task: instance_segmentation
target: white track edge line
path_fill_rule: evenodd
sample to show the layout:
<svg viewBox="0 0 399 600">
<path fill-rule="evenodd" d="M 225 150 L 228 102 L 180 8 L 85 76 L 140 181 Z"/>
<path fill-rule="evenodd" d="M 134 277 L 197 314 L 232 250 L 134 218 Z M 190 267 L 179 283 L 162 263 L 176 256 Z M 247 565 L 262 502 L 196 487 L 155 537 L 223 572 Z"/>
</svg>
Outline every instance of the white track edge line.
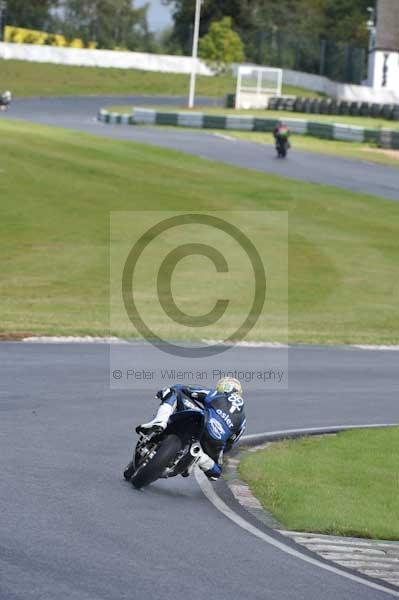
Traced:
<svg viewBox="0 0 399 600">
<path fill-rule="evenodd" d="M 194 472 L 197 483 L 205 496 L 215 507 L 218 510 L 233 522 L 256 537 L 285 553 L 317 567 L 370 588 L 386 593 L 394 597 L 399 598 L 399 592 L 386 587 L 384 585 L 371 582 L 364 578 L 345 571 L 311 557 L 293 548 L 289 545 L 267 534 L 253 525 L 238 514 L 232 509 L 219 497 L 206 477 L 198 467 Z M 252 436 L 245 436 L 242 441 L 249 438 L 262 435 L 276 435 L 283 434 L 312 432 L 316 430 L 322 430 L 322 428 L 312 428 L 310 429 L 303 429 L 280 431 L 267 432 L 263 434 L 255 434 Z M 341 428 L 341 430 L 366 428 L 373 427 L 384 427 L 393 426 L 393 424 L 386 424 L 382 425 L 369 425 L 341 426 L 324 428 L 324 430 Z"/>
<path fill-rule="evenodd" d="M 112 343 L 129 344 L 131 341 L 111 336 L 28 336 L 19 341 L 32 343 Z M 234 347 L 251 348 L 289 349 L 297 349 L 296 345 L 285 344 L 278 342 L 247 342 L 243 341 L 233 344 Z M 351 349 L 369 351 L 399 351 L 399 345 L 364 345 L 348 344 L 339 346 L 332 346 L 330 347 L 336 349 Z M 217 345 L 215 344 L 224 345 L 223 340 L 213 340 L 203 339 L 202 342 L 206 344 Z M 312 345 L 305 345 L 306 349 L 312 349 Z M 330 346 L 323 346 L 327 350 Z M 316 345 L 313 347 L 317 348 L 320 346 Z"/>
<path fill-rule="evenodd" d="M 312 565 L 323 569 L 366 586 L 373 589 L 387 593 L 395 597 L 399 598 L 399 593 L 382 585 L 377 584 L 342 570 L 337 567 L 332 566 L 315 559 L 268 535 L 247 521 L 231 509 L 216 493 L 204 474 L 197 468 L 195 471 L 196 480 L 202 491 L 209 501 L 223 514 L 237 525 L 263 541 L 277 548 L 287 554 L 297 558 Z"/>
</svg>

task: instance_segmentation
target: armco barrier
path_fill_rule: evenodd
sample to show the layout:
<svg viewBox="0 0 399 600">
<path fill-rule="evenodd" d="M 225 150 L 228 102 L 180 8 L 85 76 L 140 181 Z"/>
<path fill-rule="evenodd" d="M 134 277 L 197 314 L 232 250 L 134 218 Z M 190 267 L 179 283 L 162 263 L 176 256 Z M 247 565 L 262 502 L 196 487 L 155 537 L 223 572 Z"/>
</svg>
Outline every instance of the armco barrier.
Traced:
<svg viewBox="0 0 399 600">
<path fill-rule="evenodd" d="M 203 113 L 178 113 L 178 126 L 185 127 L 202 128 L 203 124 Z"/>
<path fill-rule="evenodd" d="M 134 118 L 134 123 L 138 124 L 155 125 L 156 121 L 156 111 L 148 109 L 141 109 L 139 108 L 134 110 L 134 116 L 132 115 L 133 120 Z"/>
<path fill-rule="evenodd" d="M 334 124 L 333 137 L 334 140 L 348 141 L 365 142 L 365 132 L 364 128 L 352 126 L 341 124 Z"/>
<path fill-rule="evenodd" d="M 333 124 L 324 123 L 320 122 L 313 122 L 309 121 L 308 124 L 308 134 L 318 138 L 327 139 L 333 139 L 334 128 Z"/>
<path fill-rule="evenodd" d="M 254 131 L 262 132 L 272 132 L 276 124 L 276 120 L 275 119 L 271 119 L 255 118 L 254 121 Z"/>
<path fill-rule="evenodd" d="M 206 114 L 194 112 L 167 112 L 144 108 L 134 108 L 134 112 L 130 115 L 111 112 L 104 110 L 99 110 L 98 121 L 114 124 L 161 125 L 211 129 L 218 129 L 242 131 L 272 132 L 279 119 L 272 119 L 241 115 L 224 115 Z M 372 129 L 338 123 L 328 123 L 317 121 L 294 119 L 283 119 L 293 134 L 310 135 L 317 138 L 353 142 L 359 142 L 374 143 L 384 148 L 399 149 L 399 131 L 394 131 L 387 129 Z"/>
<path fill-rule="evenodd" d="M 178 114 L 176 113 L 162 112 L 156 112 L 155 124 L 160 125 L 173 126 L 177 126 L 178 124 Z"/>
<path fill-rule="evenodd" d="M 226 129 L 226 116 L 212 115 L 205 115 L 207 114 L 203 115 L 203 128 L 218 129 Z"/>
<path fill-rule="evenodd" d="M 226 116 L 226 129 L 235 130 L 253 131 L 254 127 L 254 117 L 245 117 L 232 115 Z"/>
<path fill-rule="evenodd" d="M 399 149 L 399 132 L 397 131 L 392 131 L 391 134 L 391 148 L 395 149 Z"/>
</svg>

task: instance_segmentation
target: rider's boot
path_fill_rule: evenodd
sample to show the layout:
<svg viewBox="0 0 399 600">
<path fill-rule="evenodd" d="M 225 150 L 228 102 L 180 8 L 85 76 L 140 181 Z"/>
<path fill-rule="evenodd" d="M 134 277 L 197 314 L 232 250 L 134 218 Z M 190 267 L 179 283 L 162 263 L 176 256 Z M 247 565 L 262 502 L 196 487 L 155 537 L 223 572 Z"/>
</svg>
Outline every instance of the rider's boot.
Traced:
<svg viewBox="0 0 399 600">
<path fill-rule="evenodd" d="M 201 449 L 196 458 L 196 463 L 209 479 L 213 480 L 217 480 L 219 478 L 222 471 L 221 467 L 208 455 Z"/>
<path fill-rule="evenodd" d="M 139 425 L 136 429 L 136 433 L 142 433 L 161 432 L 165 430 L 169 419 L 173 411 L 173 407 L 168 403 L 164 403 L 159 406 L 156 416 L 149 422 Z"/>
</svg>

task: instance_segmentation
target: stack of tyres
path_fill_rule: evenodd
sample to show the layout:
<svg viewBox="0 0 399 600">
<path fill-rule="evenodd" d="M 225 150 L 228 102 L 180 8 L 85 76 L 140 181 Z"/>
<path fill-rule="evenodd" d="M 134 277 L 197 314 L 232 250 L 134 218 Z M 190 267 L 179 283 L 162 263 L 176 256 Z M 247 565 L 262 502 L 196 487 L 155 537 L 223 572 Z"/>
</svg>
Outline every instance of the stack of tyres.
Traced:
<svg viewBox="0 0 399 600">
<path fill-rule="evenodd" d="M 311 107 L 311 101 L 309 98 L 305 98 L 303 104 L 303 112 L 308 113 L 310 113 Z"/>
<path fill-rule="evenodd" d="M 356 102 L 351 102 L 349 106 L 349 114 L 352 116 L 359 116 L 360 112 L 360 103 Z"/>
<path fill-rule="evenodd" d="M 298 97 L 295 99 L 294 106 L 294 108 L 293 106 L 295 112 L 304 112 L 304 98 L 300 97 Z"/>
<path fill-rule="evenodd" d="M 335 115 L 339 114 L 339 112 L 340 102 L 334 99 L 332 99 L 328 107 L 330 116 L 331 115 Z"/>
<path fill-rule="evenodd" d="M 382 107 L 381 104 L 374 103 L 371 105 L 371 109 L 370 114 L 372 117 L 378 117 L 381 115 L 381 111 Z"/>
<path fill-rule="evenodd" d="M 393 117 L 394 105 L 392 104 L 384 104 L 382 108 L 382 111 L 381 116 L 386 119 L 392 119 Z"/>
<path fill-rule="evenodd" d="M 319 114 L 320 112 L 320 99 L 316 98 L 315 98 L 311 100 L 310 108 L 310 112 L 313 114 Z"/>
<path fill-rule="evenodd" d="M 363 116 L 369 116 L 370 114 L 370 104 L 367 102 L 362 102 L 360 106 L 360 115 Z"/>
<path fill-rule="evenodd" d="M 278 99 L 277 97 L 270 97 L 268 100 L 268 109 L 271 110 L 276 110 L 277 103 Z"/>
<path fill-rule="evenodd" d="M 276 102 L 275 110 L 284 110 L 284 99 L 282 98 L 278 98 L 277 97 Z"/>
<path fill-rule="evenodd" d="M 342 101 L 340 102 L 339 113 L 341 115 L 349 115 L 349 103 L 346 101 Z"/>
<path fill-rule="evenodd" d="M 289 111 L 293 111 L 294 109 L 295 98 L 286 98 L 285 101 L 285 110 Z"/>
<path fill-rule="evenodd" d="M 329 114 L 331 102 L 332 101 L 328 98 L 324 98 L 320 101 L 320 105 L 319 108 L 320 114 Z"/>
<path fill-rule="evenodd" d="M 228 108 L 235 108 L 235 100 L 236 96 L 234 93 L 230 93 L 225 95 L 225 107 Z"/>
</svg>

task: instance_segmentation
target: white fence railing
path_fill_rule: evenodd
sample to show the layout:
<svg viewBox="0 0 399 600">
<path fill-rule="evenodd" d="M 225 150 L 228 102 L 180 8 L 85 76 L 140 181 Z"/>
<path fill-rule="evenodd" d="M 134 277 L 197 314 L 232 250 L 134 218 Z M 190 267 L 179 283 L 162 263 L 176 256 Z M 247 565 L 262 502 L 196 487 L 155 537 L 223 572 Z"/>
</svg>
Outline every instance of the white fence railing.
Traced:
<svg viewBox="0 0 399 600">
<path fill-rule="evenodd" d="M 363 86 L 351 84 L 340 83 L 323 76 L 287 69 L 283 69 L 283 84 L 297 87 L 325 94 L 330 97 L 337 99 L 349 101 L 384 103 L 399 103 L 399 90 L 378 89 L 363 85 Z M 233 70 L 236 74 L 238 65 L 236 65 Z"/>
<path fill-rule="evenodd" d="M 180 56 L 151 54 L 149 53 L 83 49 L 58 47 L 28 44 L 7 43 L 1 42 L 0 47 L 0 58 L 7 59 L 14 59 L 35 62 L 51 63 L 78 66 L 87 66 L 126 69 L 135 69 L 151 71 L 187 74 L 191 72 L 192 64 L 192 57 Z M 213 75 L 212 71 L 201 61 L 197 62 L 197 72 L 202 75 Z"/>
</svg>

